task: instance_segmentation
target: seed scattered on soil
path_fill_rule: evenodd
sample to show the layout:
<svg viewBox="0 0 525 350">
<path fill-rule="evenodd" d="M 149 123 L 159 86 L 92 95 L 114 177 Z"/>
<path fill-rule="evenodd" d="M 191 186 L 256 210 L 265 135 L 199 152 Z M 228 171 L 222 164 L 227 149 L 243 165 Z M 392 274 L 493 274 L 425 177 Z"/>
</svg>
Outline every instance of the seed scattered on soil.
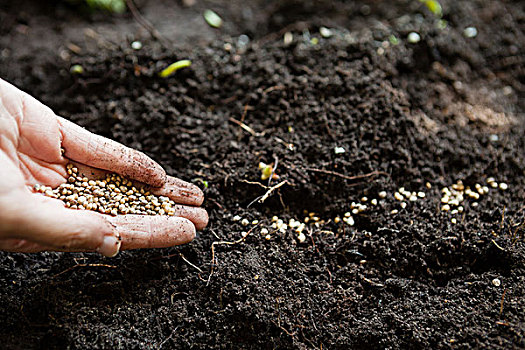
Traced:
<svg viewBox="0 0 525 350">
<path fill-rule="evenodd" d="M 477 36 L 478 32 L 476 28 L 474 27 L 469 27 L 465 28 L 463 33 L 465 37 L 469 38 L 473 38 Z"/>
<path fill-rule="evenodd" d="M 333 34 L 332 30 L 331 30 L 328 28 L 324 27 L 320 27 L 319 31 L 322 37 L 327 38 L 331 37 Z"/>
<path fill-rule="evenodd" d="M 208 9 L 204 11 L 203 16 L 205 20 L 208 24 L 209 25 L 214 28 L 220 28 L 222 25 L 223 21 L 221 17 L 218 14 L 213 11 L 209 9 Z"/>
<path fill-rule="evenodd" d="M 498 287 L 502 284 L 501 283 L 500 279 L 496 278 L 495 277 L 492 281 L 492 284 L 497 287 Z"/>
<path fill-rule="evenodd" d="M 135 187 L 132 182 L 124 177 L 117 174 L 108 174 L 103 180 L 90 180 L 79 173 L 78 169 L 71 164 L 67 164 L 66 169 L 69 176 L 67 182 L 54 189 L 44 185 L 36 184 L 33 188 L 35 192 L 38 192 L 52 198 L 59 199 L 64 202 L 66 207 L 73 209 L 88 210 L 94 211 L 115 216 L 121 214 L 152 215 L 166 215 L 173 216 L 175 213 L 175 202 L 164 196 L 157 196 L 142 188 Z"/>
<path fill-rule="evenodd" d="M 408 42 L 414 44 L 419 42 L 420 40 L 421 39 L 419 34 L 415 32 L 411 32 L 408 36 L 407 38 Z"/>
<path fill-rule="evenodd" d="M 133 41 L 131 44 L 131 48 L 135 50 L 139 50 L 142 49 L 142 43 L 139 41 Z"/>
</svg>

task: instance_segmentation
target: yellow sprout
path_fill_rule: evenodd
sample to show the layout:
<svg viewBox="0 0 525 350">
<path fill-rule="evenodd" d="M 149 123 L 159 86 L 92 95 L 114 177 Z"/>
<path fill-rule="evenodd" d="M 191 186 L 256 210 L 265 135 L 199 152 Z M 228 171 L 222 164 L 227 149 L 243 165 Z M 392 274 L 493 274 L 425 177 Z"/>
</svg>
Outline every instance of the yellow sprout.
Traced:
<svg viewBox="0 0 525 350">
<path fill-rule="evenodd" d="M 159 77 L 166 78 L 170 76 L 176 72 L 177 70 L 191 66 L 192 62 L 189 60 L 181 60 L 174 63 L 173 63 L 159 73 Z"/>
</svg>

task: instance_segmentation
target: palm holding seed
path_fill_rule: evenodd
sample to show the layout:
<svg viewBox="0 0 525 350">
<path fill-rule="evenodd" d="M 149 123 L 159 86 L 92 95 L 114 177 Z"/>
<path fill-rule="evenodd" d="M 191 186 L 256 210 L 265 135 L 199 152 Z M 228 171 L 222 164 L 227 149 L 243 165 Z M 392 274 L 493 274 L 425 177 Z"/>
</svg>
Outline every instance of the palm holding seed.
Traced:
<svg viewBox="0 0 525 350">
<path fill-rule="evenodd" d="M 91 133 L 77 125 L 55 115 L 51 110 L 32 97 L 0 79 L 0 250 L 31 252 L 46 250 L 65 251 L 97 251 L 106 256 L 112 256 L 124 249 L 166 247 L 190 242 L 195 234 L 195 228 L 200 229 L 206 226 L 208 218 L 206 211 L 198 207 L 203 201 L 202 192 L 195 186 L 167 175 L 160 165 L 142 153 L 124 146 L 114 141 Z M 66 207 L 62 201 L 35 193 L 33 189 L 36 184 L 43 184 L 54 188 L 67 182 L 69 175 L 65 165 L 73 161 L 80 172 L 85 176 L 103 176 L 108 172 L 116 172 L 132 180 L 149 185 L 153 194 L 167 197 L 176 204 L 173 208 L 173 216 L 120 215 L 112 216 L 92 211 L 71 209 Z"/>
</svg>

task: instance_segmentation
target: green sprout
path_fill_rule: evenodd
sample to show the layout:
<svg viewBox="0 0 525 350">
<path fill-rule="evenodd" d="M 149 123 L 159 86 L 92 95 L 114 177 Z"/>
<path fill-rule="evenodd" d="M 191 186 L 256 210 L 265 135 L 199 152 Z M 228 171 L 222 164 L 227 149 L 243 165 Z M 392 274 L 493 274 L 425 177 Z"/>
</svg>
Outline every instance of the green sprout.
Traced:
<svg viewBox="0 0 525 350">
<path fill-rule="evenodd" d="M 423 3 L 424 3 L 429 10 L 437 17 L 442 17 L 443 13 L 441 4 L 436 0 L 418 0 Z"/>
<path fill-rule="evenodd" d="M 214 28 L 220 28 L 222 25 L 223 20 L 222 19 L 218 14 L 213 11 L 209 9 L 208 9 L 204 11 L 203 16 L 205 20 L 208 24 L 209 25 Z"/>
<path fill-rule="evenodd" d="M 261 171 L 261 180 L 264 180 L 262 181 L 269 179 L 270 177 L 271 176 L 274 180 L 279 178 L 279 176 L 272 171 L 274 171 L 273 164 L 266 164 L 262 162 L 260 162 L 258 167 Z"/>
<path fill-rule="evenodd" d="M 174 74 L 177 70 L 191 66 L 192 62 L 189 60 L 182 60 L 175 62 L 170 65 L 159 73 L 159 77 L 166 78 Z"/>
<path fill-rule="evenodd" d="M 124 13 L 126 9 L 126 5 L 125 0 L 85 0 L 87 5 L 91 8 L 94 9 L 100 9 L 108 11 L 112 13 Z"/>
<path fill-rule="evenodd" d="M 399 40 L 396 36 L 392 34 L 392 35 L 389 36 L 389 42 L 393 45 L 397 45 L 399 44 Z"/>
<path fill-rule="evenodd" d="M 71 73 L 76 75 L 79 74 L 83 74 L 84 70 L 82 66 L 78 64 L 77 64 L 70 67 L 70 71 Z"/>
<path fill-rule="evenodd" d="M 197 181 L 202 183 L 206 189 L 207 187 L 208 189 L 209 185 L 208 181 L 205 180 L 201 178 L 196 178 L 192 181 Z"/>
</svg>

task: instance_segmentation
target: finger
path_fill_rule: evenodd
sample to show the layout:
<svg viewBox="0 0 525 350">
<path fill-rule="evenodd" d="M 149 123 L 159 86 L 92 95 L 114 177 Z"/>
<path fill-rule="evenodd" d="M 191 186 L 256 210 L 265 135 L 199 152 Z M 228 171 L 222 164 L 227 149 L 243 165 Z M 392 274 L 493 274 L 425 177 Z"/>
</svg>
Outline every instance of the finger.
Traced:
<svg viewBox="0 0 525 350">
<path fill-rule="evenodd" d="M 143 153 L 123 145 L 117 142 L 101 136 L 94 134 L 83 128 L 65 119 L 58 117 L 59 122 L 62 135 L 62 146 L 65 150 L 65 157 L 70 159 L 93 167 L 115 172 L 121 174 L 134 180 L 140 181 L 155 187 L 160 187 L 166 182 L 166 174 L 163 168 L 157 163 Z"/>
<path fill-rule="evenodd" d="M 165 196 L 179 204 L 199 206 L 204 202 L 204 194 L 197 186 L 174 177 L 166 176 L 166 182 L 162 187 L 154 188 L 156 187 L 147 188 L 151 193 L 158 196 Z M 109 172 L 105 170 L 95 168 L 75 162 L 71 162 L 77 167 L 79 174 L 90 179 L 104 179 Z M 134 182 L 133 185 L 138 188 L 144 187 L 145 185 L 139 182 Z"/>
<path fill-rule="evenodd" d="M 34 253 L 44 251 L 49 251 L 56 250 L 56 248 L 51 246 L 46 246 L 33 242 L 25 240 L 15 239 L 0 239 L 0 250 L 14 252 Z"/>
<path fill-rule="evenodd" d="M 17 195 L 25 200 L 13 201 L 12 205 L 8 207 L 3 206 L 2 221 L 0 225 L 3 238 L 24 240 L 36 243 L 46 247 L 54 247 L 53 250 L 72 251 L 97 251 L 106 256 L 113 256 L 118 253 L 120 246 L 120 240 L 117 232 L 111 223 L 107 220 L 105 215 L 89 211 L 83 211 L 68 209 L 59 204 L 58 200 L 39 201 L 30 194 L 23 196 Z"/>
<path fill-rule="evenodd" d="M 193 207 L 181 205 L 176 205 L 172 207 L 175 211 L 173 217 L 182 217 L 187 219 L 191 221 L 195 226 L 197 230 L 202 230 L 207 226 L 208 222 L 208 214 L 206 210 L 202 208 L 198 207 Z"/>
<path fill-rule="evenodd" d="M 165 184 L 159 188 L 152 188 L 151 191 L 155 195 L 168 197 L 177 203 L 182 204 L 199 206 L 203 203 L 204 199 L 204 195 L 202 191 L 196 186 L 192 184 L 171 176 L 167 176 Z"/>
<path fill-rule="evenodd" d="M 156 216 L 126 215 L 111 217 L 109 219 L 119 233 L 122 240 L 121 250 L 125 250 L 143 248 L 160 248 L 173 246 L 187 243 L 193 240 L 195 236 L 195 228 L 191 221 L 180 217 Z"/>
</svg>

